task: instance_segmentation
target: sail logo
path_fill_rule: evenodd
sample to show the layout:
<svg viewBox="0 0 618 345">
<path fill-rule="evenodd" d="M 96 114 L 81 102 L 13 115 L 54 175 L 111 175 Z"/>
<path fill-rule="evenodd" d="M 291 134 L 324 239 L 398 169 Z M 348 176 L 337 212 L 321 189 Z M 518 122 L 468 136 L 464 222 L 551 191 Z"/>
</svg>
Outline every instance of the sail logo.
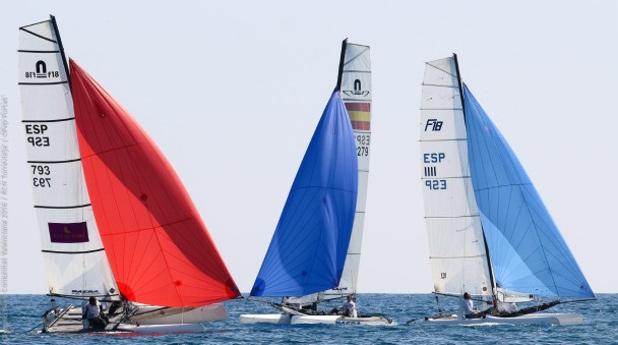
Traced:
<svg viewBox="0 0 618 345">
<path fill-rule="evenodd" d="M 353 86 L 353 90 L 343 90 L 343 93 L 347 95 L 348 96 L 356 96 L 365 97 L 369 95 L 369 90 L 362 90 L 361 82 L 360 79 L 355 79 Z"/>
<path fill-rule="evenodd" d="M 443 125 L 443 121 L 439 121 L 436 119 L 428 119 L 425 126 L 425 130 L 423 131 L 427 132 L 429 128 L 432 131 L 441 131 L 441 129 Z"/>
<path fill-rule="evenodd" d="M 25 72 L 25 79 L 38 79 L 57 78 L 60 76 L 59 71 L 55 70 L 56 71 L 48 70 L 47 65 L 44 60 L 38 60 L 34 66 L 34 71 Z"/>
<path fill-rule="evenodd" d="M 87 229 L 87 222 L 81 222 L 79 223 L 48 223 L 50 238 L 51 243 L 78 243 L 89 242 L 88 230 Z"/>
<path fill-rule="evenodd" d="M 71 292 L 74 295 L 88 295 L 86 296 L 93 295 L 100 295 L 100 293 L 98 289 L 80 290 L 73 289 Z"/>
</svg>

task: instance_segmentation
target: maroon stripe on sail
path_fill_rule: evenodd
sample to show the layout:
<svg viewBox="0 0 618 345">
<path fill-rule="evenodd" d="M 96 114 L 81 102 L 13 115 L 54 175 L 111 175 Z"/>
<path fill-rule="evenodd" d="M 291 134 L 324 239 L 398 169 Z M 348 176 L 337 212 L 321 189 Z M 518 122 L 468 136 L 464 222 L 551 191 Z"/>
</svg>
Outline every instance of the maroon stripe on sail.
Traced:
<svg viewBox="0 0 618 345">
<path fill-rule="evenodd" d="M 370 112 L 370 103 L 345 103 L 347 111 L 359 111 Z"/>
<path fill-rule="evenodd" d="M 48 223 L 50 238 L 51 242 L 56 243 L 76 243 L 89 242 L 87 226 L 87 222 L 81 222 L 79 223 Z"/>
<path fill-rule="evenodd" d="M 353 129 L 358 130 L 370 130 L 370 122 L 368 121 L 352 121 L 352 125 Z"/>
</svg>

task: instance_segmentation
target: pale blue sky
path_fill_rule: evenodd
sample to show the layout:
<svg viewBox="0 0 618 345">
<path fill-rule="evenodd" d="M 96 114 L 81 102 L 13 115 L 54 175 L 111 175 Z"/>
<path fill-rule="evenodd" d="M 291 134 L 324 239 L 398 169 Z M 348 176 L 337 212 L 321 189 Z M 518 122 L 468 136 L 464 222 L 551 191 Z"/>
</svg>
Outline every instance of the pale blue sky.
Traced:
<svg viewBox="0 0 618 345">
<path fill-rule="evenodd" d="M 618 160 L 614 151 L 618 122 L 615 105 L 618 74 L 618 13 L 615 1 L 250 1 L 79 1 L 17 1 L 2 4 L 0 19 L 0 93 L 9 96 L 10 121 L 10 197 L 9 290 L 15 293 L 45 293 L 46 284 L 27 170 L 16 76 L 17 27 L 56 15 L 67 54 L 75 59 L 134 115 L 167 155 L 189 190 L 242 292 L 250 290 L 304 151 L 335 81 L 341 39 L 372 46 L 373 82 L 372 149 L 365 234 L 359 282 L 360 292 L 430 292 L 432 288 L 420 187 L 418 133 L 420 88 L 424 62 L 458 52 L 463 77 L 509 142 L 533 180 L 595 292 L 617 292 L 618 230 L 613 216 L 618 212 Z"/>
</svg>

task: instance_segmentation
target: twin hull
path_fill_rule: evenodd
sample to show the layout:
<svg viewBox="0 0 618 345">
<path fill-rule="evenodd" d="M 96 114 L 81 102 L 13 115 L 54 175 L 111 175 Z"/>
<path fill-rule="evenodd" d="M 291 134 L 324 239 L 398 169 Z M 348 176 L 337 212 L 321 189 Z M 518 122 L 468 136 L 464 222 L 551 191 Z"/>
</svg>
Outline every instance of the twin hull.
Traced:
<svg viewBox="0 0 618 345">
<path fill-rule="evenodd" d="M 240 322 L 244 324 L 286 324 L 299 325 L 322 324 L 342 324 L 365 325 L 379 326 L 390 325 L 395 325 L 394 322 L 383 317 L 378 316 L 360 317 L 355 318 L 336 315 L 294 315 L 279 313 L 281 314 L 244 314 L 240 316 Z"/>
</svg>

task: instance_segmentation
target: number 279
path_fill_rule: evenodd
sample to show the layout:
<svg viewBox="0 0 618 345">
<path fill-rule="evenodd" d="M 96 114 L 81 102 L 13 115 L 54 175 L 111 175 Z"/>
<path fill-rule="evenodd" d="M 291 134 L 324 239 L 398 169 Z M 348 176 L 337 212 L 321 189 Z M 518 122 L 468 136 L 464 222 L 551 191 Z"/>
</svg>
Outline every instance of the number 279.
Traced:
<svg viewBox="0 0 618 345">
<path fill-rule="evenodd" d="M 426 180 L 425 182 L 425 186 L 426 186 L 431 190 L 445 190 L 447 189 L 447 185 L 446 180 Z"/>
</svg>

